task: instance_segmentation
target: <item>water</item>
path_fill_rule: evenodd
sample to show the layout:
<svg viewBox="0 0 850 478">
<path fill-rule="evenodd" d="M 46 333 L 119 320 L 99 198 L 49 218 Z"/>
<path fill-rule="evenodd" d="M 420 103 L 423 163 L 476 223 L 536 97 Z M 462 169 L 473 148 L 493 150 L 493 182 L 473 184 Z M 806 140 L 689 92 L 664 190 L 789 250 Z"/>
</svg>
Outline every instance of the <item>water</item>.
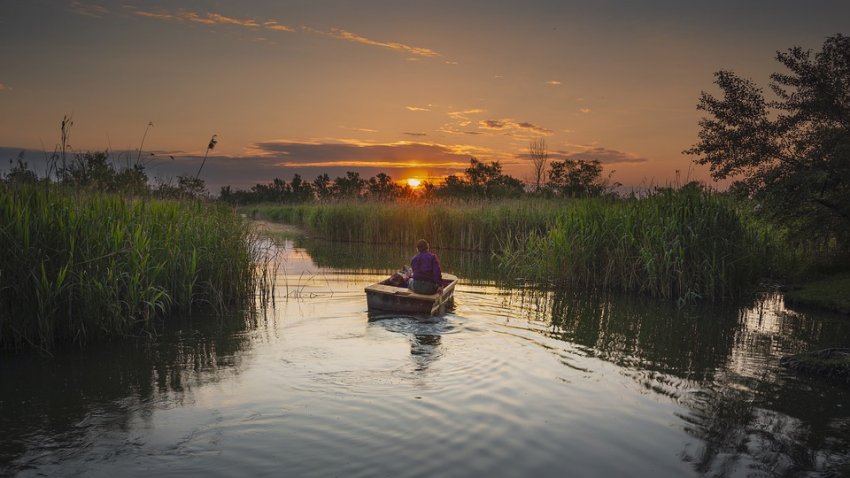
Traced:
<svg viewBox="0 0 850 478">
<path fill-rule="evenodd" d="M 363 288 L 411 255 L 405 250 L 306 243 L 307 250 L 287 242 L 278 276 L 275 307 L 225 321 L 187 320 L 153 340 L 142 339 L 81 351 L 64 351 L 51 358 L 3 357 L 0 366 L 0 475 L 66 476 L 528 476 L 844 476 L 850 473 L 850 400 L 846 387 L 780 369 L 778 357 L 803 350 L 847 344 L 850 328 L 847 318 L 786 310 L 779 296 L 748 303 L 684 308 L 636 297 L 559 294 L 496 286 L 488 257 L 443 253 L 444 268 L 461 276 L 454 310 L 441 317 L 368 315 Z"/>
</svg>

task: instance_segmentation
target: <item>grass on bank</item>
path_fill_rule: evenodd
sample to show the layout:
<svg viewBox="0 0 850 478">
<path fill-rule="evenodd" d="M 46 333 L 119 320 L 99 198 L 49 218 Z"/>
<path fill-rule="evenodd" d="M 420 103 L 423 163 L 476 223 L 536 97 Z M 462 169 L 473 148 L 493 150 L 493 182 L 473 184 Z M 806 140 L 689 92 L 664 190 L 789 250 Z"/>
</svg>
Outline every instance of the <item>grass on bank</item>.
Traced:
<svg viewBox="0 0 850 478">
<path fill-rule="evenodd" d="M 34 348 L 48 350 L 58 343 L 79 343 L 153 330 L 157 319 L 190 314 L 197 309 L 211 309 L 218 312 L 246 306 L 252 300 L 261 282 L 257 267 L 262 261 L 262 253 L 251 229 L 229 209 L 194 201 L 169 201 L 149 199 L 129 199 L 117 195 L 86 192 L 72 192 L 40 187 L 0 188 L 0 264 L 0 349 Z"/>
<path fill-rule="evenodd" d="M 850 273 L 832 275 L 819 279 L 803 283 L 798 287 L 785 292 L 786 301 L 790 304 L 821 308 L 846 314 L 850 314 Z"/>
<path fill-rule="evenodd" d="M 411 245 L 419 238 L 427 238 L 434 247 L 493 252 L 505 278 L 521 277 L 540 283 L 572 288 L 632 291 L 663 298 L 684 299 L 704 298 L 713 300 L 736 297 L 752 291 L 763 278 L 782 275 L 796 268 L 797 257 L 779 229 L 759 221 L 727 196 L 696 188 L 683 188 L 678 190 L 662 189 L 643 198 L 554 200 L 530 199 L 490 202 L 382 203 L 362 202 L 252 207 L 248 212 L 272 220 L 302 226 L 315 236 L 337 241 Z"/>
</svg>

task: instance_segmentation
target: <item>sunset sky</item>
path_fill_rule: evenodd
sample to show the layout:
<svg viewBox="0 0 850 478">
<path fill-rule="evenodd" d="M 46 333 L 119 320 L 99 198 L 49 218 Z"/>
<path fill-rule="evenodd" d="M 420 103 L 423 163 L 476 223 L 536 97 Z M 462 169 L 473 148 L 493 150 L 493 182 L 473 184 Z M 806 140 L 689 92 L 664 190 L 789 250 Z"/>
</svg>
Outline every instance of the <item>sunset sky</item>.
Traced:
<svg viewBox="0 0 850 478">
<path fill-rule="evenodd" d="M 700 113 L 694 109 L 701 90 L 713 91 L 713 72 L 725 67 L 766 86 L 769 73 L 778 70 L 774 52 L 796 45 L 818 50 L 827 36 L 850 32 L 849 1 L 438 1 L 275 1 L 271 0 L 103 1 L 0 0 L 0 158 L 3 167 L 23 149 L 28 162 L 41 168 L 44 150 L 54 150 L 63 114 L 74 116 L 70 143 L 74 150 L 136 151 L 150 122 L 144 144 L 150 176 L 165 179 L 180 174 L 194 174 L 213 133 L 219 141 L 202 174 L 214 194 L 222 184 L 244 187 L 297 173 L 310 180 L 324 171 L 334 178 L 351 169 L 366 177 L 384 171 L 394 178 L 436 178 L 465 169 L 470 155 L 484 161 L 499 160 L 509 174 L 528 181 L 533 176 L 526 155 L 530 139 L 545 137 L 551 158 L 599 159 L 616 180 L 630 187 L 670 183 L 678 170 L 683 178 L 707 179 L 705 168 L 695 168 L 681 152 L 696 142 Z"/>
</svg>

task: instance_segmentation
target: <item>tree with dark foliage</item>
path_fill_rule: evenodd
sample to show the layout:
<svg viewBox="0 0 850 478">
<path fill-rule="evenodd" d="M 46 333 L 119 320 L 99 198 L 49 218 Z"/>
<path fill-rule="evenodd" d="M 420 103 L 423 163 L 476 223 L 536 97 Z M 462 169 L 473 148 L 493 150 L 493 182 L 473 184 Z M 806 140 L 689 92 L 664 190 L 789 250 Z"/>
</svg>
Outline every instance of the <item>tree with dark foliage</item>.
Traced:
<svg viewBox="0 0 850 478">
<path fill-rule="evenodd" d="M 764 91 L 751 81 L 726 70 L 717 71 L 715 82 L 723 92 L 720 98 L 703 91 L 697 107 L 709 115 L 700 121 L 699 142 L 685 153 L 698 156 L 695 161 L 700 164 L 708 164 L 714 179 L 738 178 L 735 190 L 756 199 L 765 210 L 806 236 L 838 240 L 844 248 L 850 246 L 850 37 L 839 34 L 826 39 L 821 50 L 815 53 L 796 46 L 785 52 L 777 52 L 776 59 L 789 71 L 771 74 L 772 98 L 765 98 Z"/>
<path fill-rule="evenodd" d="M 548 172 L 549 180 L 546 186 L 558 196 L 575 198 L 586 197 L 593 197 L 602 195 L 608 187 L 607 182 L 601 179 L 602 167 L 599 161 L 595 160 L 590 161 L 574 159 L 566 159 L 552 162 Z"/>
</svg>

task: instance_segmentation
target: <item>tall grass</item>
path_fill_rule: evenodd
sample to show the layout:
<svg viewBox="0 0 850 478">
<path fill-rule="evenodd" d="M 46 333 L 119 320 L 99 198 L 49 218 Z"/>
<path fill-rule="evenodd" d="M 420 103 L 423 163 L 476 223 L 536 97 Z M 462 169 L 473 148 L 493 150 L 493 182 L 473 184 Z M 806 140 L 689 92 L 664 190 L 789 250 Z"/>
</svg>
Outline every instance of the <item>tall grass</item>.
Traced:
<svg viewBox="0 0 850 478">
<path fill-rule="evenodd" d="M 694 188 L 685 188 L 678 190 L 661 190 L 645 198 L 617 201 L 585 200 L 560 213 L 553 226 L 544 233 L 533 231 L 516 247 L 507 247 L 498 254 L 501 267 L 510 273 L 522 275 L 538 281 L 548 281 L 570 288 L 633 291 L 663 298 L 687 299 L 698 298 L 716 299 L 738 297 L 753 290 L 761 279 L 783 273 L 793 259 L 793 253 L 787 248 L 780 232 L 741 213 L 728 197 Z"/>
<path fill-rule="evenodd" d="M 724 195 L 692 187 L 678 189 L 661 189 L 644 197 L 619 200 L 607 199 L 554 200 L 532 199 L 496 202 L 464 203 L 441 202 L 430 204 L 404 203 L 341 203 L 256 207 L 253 211 L 267 218 L 304 227 L 313 235 L 337 241 L 413 245 L 418 238 L 427 238 L 435 247 L 493 252 L 504 276 L 578 289 L 637 291 L 657 297 L 681 299 L 738 297 L 754 288 L 761 279 L 785 271 L 794 256 L 778 229 L 755 220 L 749 212 Z"/>
<path fill-rule="evenodd" d="M 533 231 L 545 232 L 555 218 L 552 208 L 556 203 L 549 201 L 527 200 L 514 200 L 495 202 L 438 202 L 426 204 L 411 202 L 392 203 L 378 202 L 349 202 L 279 206 L 262 206 L 251 208 L 253 212 L 271 220 L 302 226 L 314 236 L 334 241 L 356 242 L 413 246 L 418 239 L 426 238 L 434 248 L 448 248 L 462 250 L 489 252 L 502 249 L 505 244 L 511 243 Z"/>
<path fill-rule="evenodd" d="M 244 306 L 254 298 L 260 279 L 256 272 L 262 253 L 249 227 L 227 209 L 189 201 L 133 200 L 110 194 L 61 192 L 58 188 L 23 187 L 0 190 L 0 349 L 31 347 L 47 350 L 59 343 L 77 343 L 154 330 L 155 319 L 188 314 L 203 307 L 219 311 Z"/>
</svg>

